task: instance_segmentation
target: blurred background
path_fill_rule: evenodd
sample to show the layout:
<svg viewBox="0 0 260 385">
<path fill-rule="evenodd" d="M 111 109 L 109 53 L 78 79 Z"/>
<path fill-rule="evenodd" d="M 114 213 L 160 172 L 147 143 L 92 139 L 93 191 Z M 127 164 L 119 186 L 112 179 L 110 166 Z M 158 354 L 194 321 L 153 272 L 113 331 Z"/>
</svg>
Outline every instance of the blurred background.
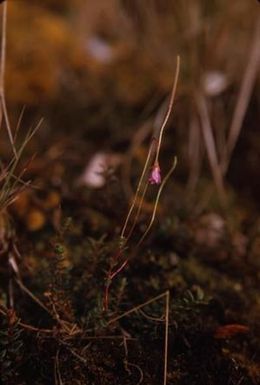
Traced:
<svg viewBox="0 0 260 385">
<path fill-rule="evenodd" d="M 179 159 L 173 191 L 177 207 L 199 214 L 209 206 L 230 208 L 236 199 L 243 199 L 243 205 L 255 213 L 255 208 L 259 209 L 258 195 L 260 191 L 259 158 L 260 154 L 259 117 L 259 2 L 252 0 L 235 2 L 198 0 L 93 0 L 52 0 L 38 1 L 14 0 L 9 2 L 7 31 L 6 94 L 12 126 L 16 126 L 23 108 L 24 110 L 20 131 L 21 135 L 43 116 L 43 122 L 28 149 L 29 153 L 42 154 L 33 161 L 33 178 L 43 172 L 54 173 L 52 184 L 57 184 L 60 177 L 70 190 L 81 184 L 91 188 L 101 187 L 104 182 L 88 180 L 87 167 L 96 155 L 105 157 L 108 166 L 121 169 L 123 176 L 123 189 L 128 200 L 131 193 L 131 178 L 137 178 L 139 168 L 135 173 L 135 164 L 143 164 L 146 149 L 152 135 L 156 134 L 163 118 L 174 76 L 177 53 L 181 58 L 181 69 L 177 93 L 172 116 L 167 128 L 163 146 L 165 168 L 174 153 Z M 6 142 L 1 142 L 2 152 L 7 151 Z M 52 163 L 58 158 L 60 163 L 55 168 Z M 51 164 L 51 170 L 46 171 L 46 164 Z"/>
</svg>

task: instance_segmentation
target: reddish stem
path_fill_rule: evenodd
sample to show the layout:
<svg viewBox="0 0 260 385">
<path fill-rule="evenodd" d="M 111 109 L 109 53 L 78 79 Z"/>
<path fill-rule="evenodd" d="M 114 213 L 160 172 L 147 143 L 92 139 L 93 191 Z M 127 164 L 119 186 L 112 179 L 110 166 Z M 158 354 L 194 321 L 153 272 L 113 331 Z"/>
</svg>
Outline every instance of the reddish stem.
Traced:
<svg viewBox="0 0 260 385">
<path fill-rule="evenodd" d="M 105 288 L 103 306 L 105 311 L 109 310 L 108 309 L 109 299 L 109 289 L 113 279 L 122 271 L 127 264 L 128 263 L 128 259 L 126 259 L 116 270 L 112 271 L 112 267 L 109 271 L 107 275 L 107 280 Z M 115 262 L 122 254 L 122 250 L 118 250 L 114 258 Z"/>
</svg>

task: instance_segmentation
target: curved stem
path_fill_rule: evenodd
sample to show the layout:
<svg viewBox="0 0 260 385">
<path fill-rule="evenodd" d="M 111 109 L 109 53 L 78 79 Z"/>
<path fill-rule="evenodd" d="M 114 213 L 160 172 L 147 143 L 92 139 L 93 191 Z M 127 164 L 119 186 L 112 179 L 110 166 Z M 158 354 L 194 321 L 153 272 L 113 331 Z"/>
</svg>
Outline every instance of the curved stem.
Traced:
<svg viewBox="0 0 260 385">
<path fill-rule="evenodd" d="M 136 215 L 135 216 L 134 221 L 127 235 L 126 240 L 127 241 L 128 241 L 132 234 L 137 222 L 139 216 L 141 211 L 144 199 L 147 189 L 149 185 L 149 184 L 147 181 L 141 196 L 140 199 Z"/>
<path fill-rule="evenodd" d="M 180 57 L 178 54 L 177 58 L 176 69 L 174 81 L 171 94 L 170 100 L 167 112 L 163 122 L 160 130 L 159 135 L 157 150 L 155 160 L 155 164 L 158 164 L 159 162 L 159 156 L 161 145 L 163 133 L 167 123 L 172 110 L 173 104 L 175 97 L 177 86 L 179 76 L 180 68 Z"/>
<path fill-rule="evenodd" d="M 144 177 L 148 167 L 151 158 L 153 147 L 154 140 L 152 142 L 149 149 L 149 150 L 144 167 L 140 178 L 138 184 L 133 201 L 128 212 L 125 222 L 120 235 L 121 238 L 124 238 L 124 235 L 131 215 L 134 209 L 138 195 L 141 189 Z"/>
<path fill-rule="evenodd" d="M 136 248 L 140 246 L 140 245 L 143 241 L 149 232 L 153 224 L 156 214 L 159 201 L 162 191 L 169 178 L 173 172 L 176 167 L 177 163 L 177 159 L 175 155 L 173 163 L 170 169 L 167 174 L 163 180 L 162 184 L 161 184 L 156 197 L 153 211 L 151 219 L 149 224 L 146 230 L 140 239 L 136 246 Z"/>
</svg>

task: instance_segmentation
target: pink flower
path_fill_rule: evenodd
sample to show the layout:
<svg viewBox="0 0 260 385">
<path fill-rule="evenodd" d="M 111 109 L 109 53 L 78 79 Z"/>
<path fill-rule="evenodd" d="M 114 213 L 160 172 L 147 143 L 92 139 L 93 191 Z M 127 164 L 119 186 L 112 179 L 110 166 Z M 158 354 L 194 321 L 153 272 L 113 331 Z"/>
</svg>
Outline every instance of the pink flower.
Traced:
<svg viewBox="0 0 260 385">
<path fill-rule="evenodd" d="M 150 184 L 154 184 L 159 185 L 161 182 L 161 175 L 160 168 L 158 163 L 157 163 L 155 164 L 154 164 L 148 181 L 149 181 Z"/>
</svg>

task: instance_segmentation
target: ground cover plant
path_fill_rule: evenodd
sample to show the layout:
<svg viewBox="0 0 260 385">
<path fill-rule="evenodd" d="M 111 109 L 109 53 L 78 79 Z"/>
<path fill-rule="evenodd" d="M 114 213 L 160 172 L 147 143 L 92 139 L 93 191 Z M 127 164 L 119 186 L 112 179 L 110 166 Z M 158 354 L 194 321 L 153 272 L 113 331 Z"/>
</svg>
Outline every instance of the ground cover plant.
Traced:
<svg viewBox="0 0 260 385">
<path fill-rule="evenodd" d="M 259 61 L 259 5 L 257 1 L 237 1 L 235 5 L 224 1 L 127 1 L 109 0 L 89 1 L 6 1 L 1 4 L 0 145 L 0 384 L 21 385 L 104 384 L 257 385 L 260 379 L 259 358 L 259 251 L 260 247 L 259 214 Z"/>
</svg>

